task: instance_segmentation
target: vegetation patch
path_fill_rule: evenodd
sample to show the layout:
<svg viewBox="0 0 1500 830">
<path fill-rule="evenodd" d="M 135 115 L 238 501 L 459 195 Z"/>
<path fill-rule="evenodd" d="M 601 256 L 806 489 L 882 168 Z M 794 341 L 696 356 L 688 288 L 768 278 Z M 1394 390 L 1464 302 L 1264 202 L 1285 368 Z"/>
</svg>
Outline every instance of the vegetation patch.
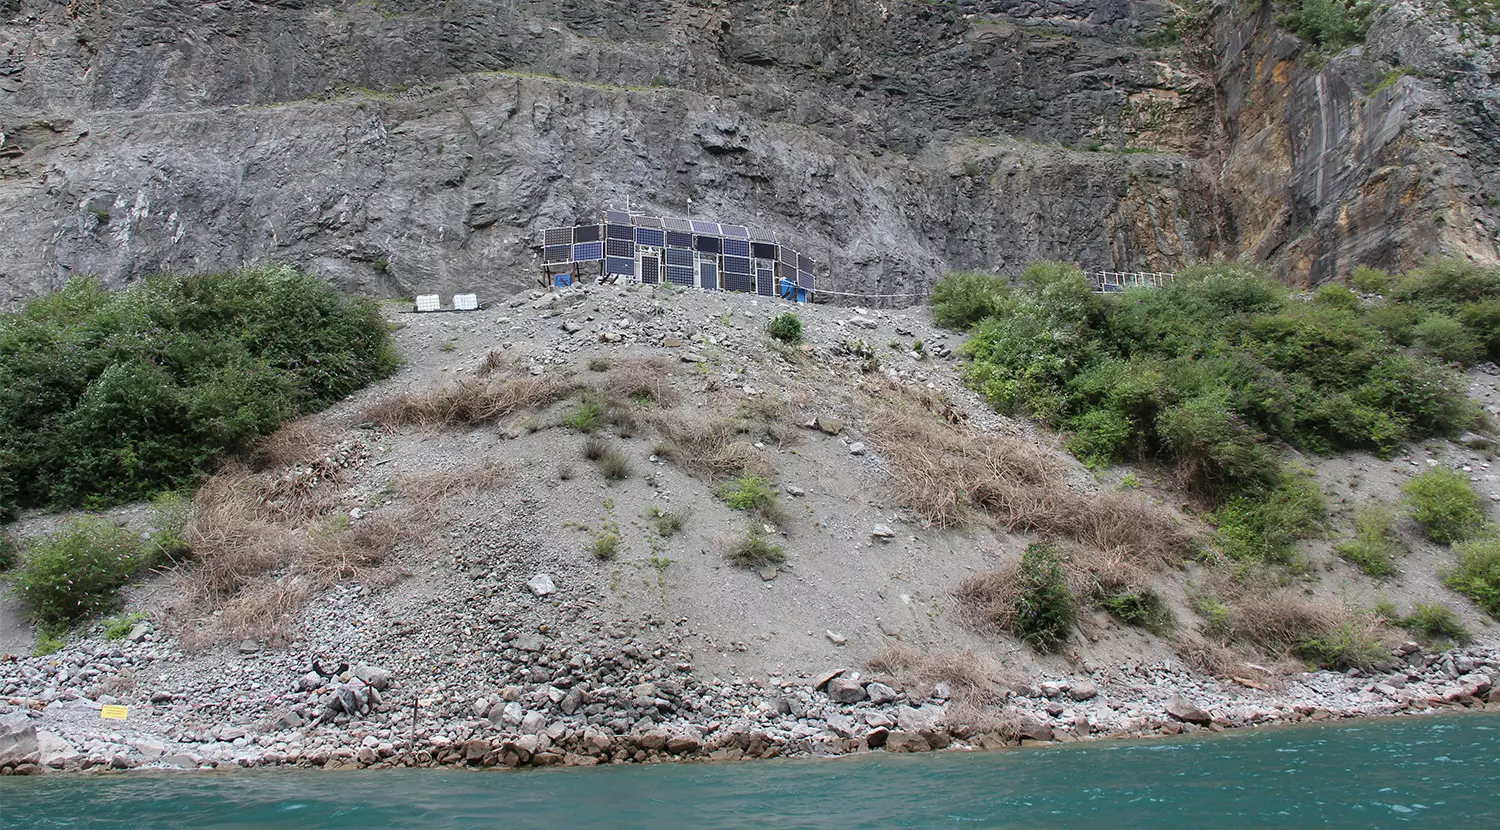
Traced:
<svg viewBox="0 0 1500 830">
<path fill-rule="evenodd" d="M 797 315 L 789 312 L 784 312 L 773 318 L 767 325 L 767 331 L 772 338 L 788 345 L 795 345 L 802 342 L 803 334 L 803 323 Z"/>
<path fill-rule="evenodd" d="M 1005 278 L 995 274 L 959 271 L 949 274 L 935 286 L 930 301 L 933 306 L 936 323 L 952 330 L 965 331 L 983 320 L 1001 314 L 1008 307 L 1010 296 L 1009 284 Z"/>
<path fill-rule="evenodd" d="M 1380 620 L 1376 615 L 1352 611 L 1308 598 L 1286 590 L 1274 591 L 1251 591 L 1238 601 L 1233 614 L 1233 631 L 1235 638 L 1255 645 L 1271 653 L 1297 656 L 1323 668 L 1342 670 L 1351 668 L 1368 669 L 1389 659 L 1389 652 L 1381 637 Z"/>
<path fill-rule="evenodd" d="M 732 509 L 756 513 L 771 521 L 778 521 L 781 517 L 775 489 L 770 481 L 755 474 L 746 474 L 725 483 L 718 488 L 718 496 Z"/>
<path fill-rule="evenodd" d="M 769 536 L 759 527 L 753 524 L 748 527 L 747 534 L 729 545 L 725 552 L 725 559 L 735 566 L 750 568 L 760 568 L 785 562 L 787 558 L 785 551 L 773 542 Z"/>
<path fill-rule="evenodd" d="M 686 514 L 682 511 L 668 511 L 653 504 L 647 511 L 647 517 L 659 536 L 665 539 L 673 536 L 682 530 L 686 520 Z"/>
<path fill-rule="evenodd" d="M 959 599 L 987 624 L 1012 633 L 1039 651 L 1054 652 L 1067 640 L 1076 617 L 1077 602 L 1068 580 L 1062 552 L 1050 543 L 1032 543 L 1024 552 L 1018 565 L 992 573 L 967 579 L 959 588 Z"/>
<path fill-rule="evenodd" d="M 1327 55 L 1364 42 L 1370 23 L 1370 16 L 1377 5 L 1369 0 L 1303 0 L 1299 3 L 1293 0 L 1288 9 L 1278 16 L 1279 23 Z"/>
<path fill-rule="evenodd" d="M 1461 543 L 1453 547 L 1458 559 L 1456 566 L 1442 575 L 1447 586 L 1471 599 L 1492 618 L 1500 619 L 1500 537 L 1490 537 Z"/>
<path fill-rule="evenodd" d="M 55 534 L 28 542 L 18 566 L 7 576 L 34 621 L 44 630 L 61 631 L 80 621 L 118 606 L 120 590 L 137 571 L 154 563 L 153 548 L 143 543 L 139 534 L 102 518 L 82 517 L 69 522 Z"/>
<path fill-rule="evenodd" d="M 1320 532 L 1326 515 L 1326 505 L 1321 491 L 1312 477 L 1283 471 L 1275 487 L 1252 488 L 1229 498 L 1211 517 L 1217 527 L 1217 538 L 1222 551 L 1233 560 L 1292 565 L 1297 564 L 1295 542 Z"/>
<path fill-rule="evenodd" d="M 398 359 L 375 303 L 343 294 L 318 278 L 287 268 L 263 268 L 218 274 L 153 277 L 113 293 L 91 280 L 75 280 L 59 293 L 31 301 L 20 313 L 0 315 L 0 512 L 20 507 L 103 506 L 197 483 L 229 450 L 237 449 L 299 414 L 322 408 L 394 369 Z"/>
<path fill-rule="evenodd" d="M 583 401 L 562 417 L 561 421 L 563 425 L 583 433 L 592 433 L 599 429 L 603 422 L 605 414 L 605 406 L 603 402 L 592 397 L 586 395 Z"/>
<path fill-rule="evenodd" d="M 1413 519 L 1419 523 L 1428 539 L 1439 544 L 1450 544 L 1476 536 L 1486 528 L 1486 521 L 1483 500 L 1473 489 L 1465 476 L 1455 471 L 1436 468 L 1408 480 L 1403 486 L 1404 498 Z"/>
<path fill-rule="evenodd" d="M 1176 618 L 1163 599 L 1154 591 L 1148 588 L 1117 593 L 1102 598 L 1098 604 L 1113 617 L 1126 624 L 1146 629 L 1161 637 L 1169 637 L 1176 631 Z"/>
<path fill-rule="evenodd" d="M 595 558 L 602 561 L 612 561 L 618 557 L 622 541 L 617 522 L 609 521 L 603 521 L 601 526 L 592 543 L 590 549 Z"/>
<path fill-rule="evenodd" d="M 1365 502 L 1356 507 L 1354 513 L 1354 538 L 1340 542 L 1336 547 L 1338 554 L 1355 565 L 1365 574 L 1378 579 L 1396 575 L 1395 558 L 1405 552 L 1392 533 L 1397 516 L 1391 506 L 1378 502 Z"/>
<path fill-rule="evenodd" d="M 1402 628 L 1423 639 L 1430 641 L 1444 641 L 1456 644 L 1471 642 L 1472 636 L 1453 610 L 1446 605 L 1421 603 L 1414 604 L 1412 613 L 1395 621 Z"/>
</svg>

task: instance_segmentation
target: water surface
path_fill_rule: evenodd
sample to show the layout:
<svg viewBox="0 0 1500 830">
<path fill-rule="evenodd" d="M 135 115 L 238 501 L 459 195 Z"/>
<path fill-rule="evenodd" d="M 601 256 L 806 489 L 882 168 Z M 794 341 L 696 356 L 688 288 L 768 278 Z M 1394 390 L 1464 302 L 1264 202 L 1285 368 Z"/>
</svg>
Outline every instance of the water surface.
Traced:
<svg viewBox="0 0 1500 830">
<path fill-rule="evenodd" d="M 520 828 L 539 827 L 645 828 L 1134 827 L 1500 827 L 1500 784 L 1493 765 L 1500 754 L 1500 714 L 1469 714 L 1247 731 L 1207 737 L 1096 743 L 1002 752 L 891 756 L 884 753 L 844 759 L 507 771 L 396 770 L 344 772 L 289 770 L 0 778 L 0 828 Z"/>
</svg>

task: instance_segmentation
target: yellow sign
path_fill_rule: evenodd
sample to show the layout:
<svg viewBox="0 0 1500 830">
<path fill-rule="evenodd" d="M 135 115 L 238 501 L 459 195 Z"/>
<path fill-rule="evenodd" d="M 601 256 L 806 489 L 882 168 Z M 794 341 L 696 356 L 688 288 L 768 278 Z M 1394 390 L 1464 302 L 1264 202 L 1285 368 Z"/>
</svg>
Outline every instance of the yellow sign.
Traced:
<svg viewBox="0 0 1500 830">
<path fill-rule="evenodd" d="M 127 707 L 118 705 L 105 705 L 101 707 L 100 713 L 102 719 L 127 719 Z"/>
</svg>

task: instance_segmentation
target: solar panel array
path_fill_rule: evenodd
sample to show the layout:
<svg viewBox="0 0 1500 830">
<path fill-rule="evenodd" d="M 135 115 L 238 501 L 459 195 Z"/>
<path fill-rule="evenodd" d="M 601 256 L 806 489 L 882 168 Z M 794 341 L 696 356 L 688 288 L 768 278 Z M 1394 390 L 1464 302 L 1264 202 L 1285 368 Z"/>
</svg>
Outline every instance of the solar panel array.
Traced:
<svg viewBox="0 0 1500 830">
<path fill-rule="evenodd" d="M 737 225 L 669 217 L 661 218 L 609 209 L 598 223 L 546 229 L 542 232 L 541 254 L 548 271 L 572 270 L 573 265 L 599 263 L 603 273 L 638 279 L 647 284 L 659 283 L 802 299 L 814 289 L 816 263 L 809 257 L 779 242 L 774 232 Z"/>
</svg>

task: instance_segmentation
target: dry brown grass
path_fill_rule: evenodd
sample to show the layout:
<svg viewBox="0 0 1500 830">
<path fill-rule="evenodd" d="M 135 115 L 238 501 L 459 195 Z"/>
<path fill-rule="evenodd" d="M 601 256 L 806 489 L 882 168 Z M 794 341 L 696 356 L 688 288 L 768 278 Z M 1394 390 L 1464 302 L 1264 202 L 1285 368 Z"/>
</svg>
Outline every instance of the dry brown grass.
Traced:
<svg viewBox="0 0 1500 830">
<path fill-rule="evenodd" d="M 689 473 L 712 482 L 748 473 L 770 478 L 771 467 L 741 435 L 738 425 L 732 420 L 721 418 L 706 418 L 700 415 L 674 411 L 670 413 L 653 412 L 646 415 L 645 420 L 664 439 L 656 449 L 657 454 L 676 463 Z"/>
<path fill-rule="evenodd" d="M 511 413 L 554 403 L 572 393 L 576 387 L 572 382 L 549 377 L 532 378 L 528 377 L 497 381 L 480 378 L 467 378 L 420 393 L 405 393 L 374 403 L 364 411 L 364 418 L 388 429 L 409 425 L 429 427 L 463 427 L 490 424 Z"/>
<path fill-rule="evenodd" d="M 311 463 L 322 454 L 331 442 L 331 434 L 328 429 L 307 419 L 302 419 L 284 425 L 270 435 L 260 439 L 250 448 L 247 457 L 252 468 L 258 471 Z"/>
<path fill-rule="evenodd" d="M 992 572 L 971 576 L 961 582 L 956 592 L 960 610 L 966 617 L 966 622 L 973 627 L 1002 631 L 1011 631 L 1015 612 L 1015 601 L 1018 593 L 1017 584 L 1019 563 L 1010 563 Z"/>
<path fill-rule="evenodd" d="M 476 368 L 474 374 L 480 378 L 486 378 L 504 366 L 506 361 L 504 353 L 498 350 L 491 350 Z"/>
<path fill-rule="evenodd" d="M 1342 605 L 1332 605 L 1305 597 L 1288 590 L 1268 591 L 1248 591 L 1233 603 L 1232 623 L 1236 637 L 1252 643 L 1269 652 L 1282 655 L 1292 652 L 1305 638 L 1325 636 L 1345 622 L 1351 615 Z"/>
<path fill-rule="evenodd" d="M 1191 551 L 1192 538 L 1168 512 L 1132 495 L 1113 493 L 1080 493 L 1069 489 L 1061 469 L 1039 448 L 1011 438 L 976 434 L 938 421 L 926 412 L 889 409 L 873 420 L 871 437 L 888 460 L 904 504 L 938 527 L 960 524 L 976 512 L 995 520 L 1008 532 L 1029 532 L 1068 539 L 1102 551 L 1119 551 L 1139 565 L 1152 565 L 1179 560 Z"/>
<path fill-rule="evenodd" d="M 1000 709 L 967 700 L 955 700 L 948 707 L 943 719 L 951 731 L 965 726 L 971 733 L 999 736 L 1007 742 L 1015 742 L 1020 738 L 1021 721 L 1018 715 L 1008 709 Z"/>
<path fill-rule="evenodd" d="M 646 358 L 621 362 L 589 385 L 618 408 L 630 403 L 647 403 L 659 406 L 673 406 L 679 398 L 671 383 L 672 365 L 662 358 Z"/>
<path fill-rule="evenodd" d="M 977 703 L 996 698 L 998 690 L 1009 683 L 996 662 L 969 650 L 932 654 L 925 653 L 905 644 L 896 643 L 887 647 L 868 660 L 866 664 L 869 669 L 891 676 L 902 688 L 924 695 L 929 694 L 938 683 L 948 683 L 954 702 Z"/>
<path fill-rule="evenodd" d="M 185 533 L 194 557 L 180 568 L 180 585 L 189 611 L 200 623 L 188 633 L 187 641 L 204 644 L 236 637 L 272 638 L 283 633 L 308 596 L 340 581 L 363 577 L 376 569 L 399 543 L 411 537 L 409 516 L 387 511 L 352 522 L 342 513 L 330 517 L 344 483 L 339 477 L 325 476 L 314 480 L 293 470 L 279 476 L 272 472 L 255 473 L 245 466 L 232 465 L 208 480 L 195 496 Z"/>
<path fill-rule="evenodd" d="M 437 515 L 449 500 L 461 493 L 493 489 L 512 476 L 512 472 L 508 466 L 496 459 L 487 459 L 474 466 L 414 475 L 400 476 L 392 482 L 392 489 L 405 500 L 416 514 L 429 517 Z"/>
</svg>

